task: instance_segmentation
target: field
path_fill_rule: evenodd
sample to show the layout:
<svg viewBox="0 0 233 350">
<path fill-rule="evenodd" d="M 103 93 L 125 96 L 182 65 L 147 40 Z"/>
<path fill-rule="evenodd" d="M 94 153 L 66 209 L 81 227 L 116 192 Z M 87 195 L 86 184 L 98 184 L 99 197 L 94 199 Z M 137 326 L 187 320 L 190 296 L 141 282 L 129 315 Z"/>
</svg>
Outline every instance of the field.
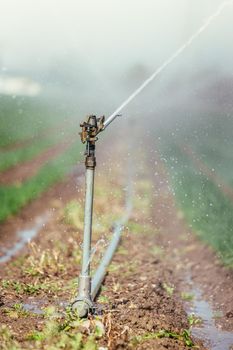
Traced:
<svg viewBox="0 0 233 350">
<path fill-rule="evenodd" d="M 110 131 L 98 143 L 93 230 L 93 246 L 97 248 L 91 263 L 95 270 L 111 237 L 114 223 L 125 215 L 126 188 L 133 185 L 133 193 L 129 199 L 132 203 L 132 211 L 128 222 L 125 226 L 121 241 L 96 300 L 96 312 L 83 321 L 71 312 L 70 303 L 77 294 L 77 278 L 80 271 L 84 208 L 84 180 L 83 149 L 76 129 L 79 121 L 72 117 L 64 119 L 62 115 L 56 114 L 50 104 L 43 100 L 3 98 L 0 109 L 1 131 L 0 175 L 1 266 L 0 305 L 0 344 L 2 349 L 84 349 L 88 350 L 107 349 L 207 349 L 217 344 L 216 333 L 223 349 L 227 349 L 232 339 L 233 322 L 232 293 L 233 243 L 232 232 L 233 188 L 232 136 L 233 121 L 229 116 L 210 113 L 201 118 L 199 114 L 191 122 L 180 116 L 173 121 L 167 116 L 169 127 L 165 128 L 153 121 L 153 116 L 148 116 L 150 128 L 138 121 L 134 129 L 134 140 L 128 137 L 131 131 L 129 122 L 122 120 L 122 129 Z M 212 311 L 203 315 L 200 307 L 204 301 Z M 146 141 L 136 143 L 140 138 Z"/>
<path fill-rule="evenodd" d="M 231 131 L 233 126 L 232 117 L 221 115 L 214 116 L 207 116 L 203 122 L 198 121 L 191 129 L 188 128 L 181 131 L 186 134 L 185 138 L 177 133 L 173 140 L 167 140 L 164 150 L 164 156 L 178 204 L 188 222 L 190 227 L 200 238 L 213 247 L 217 254 L 227 266 L 233 267 L 233 259 L 232 212 L 233 208 L 232 199 L 233 174 L 232 157 L 232 142 Z"/>
<path fill-rule="evenodd" d="M 2 103 L 0 112 L 1 128 L 1 138 L 0 169 L 2 176 L 0 184 L 1 203 L 0 214 L 0 221 L 3 221 L 11 215 L 16 213 L 29 202 L 37 197 L 55 183 L 62 179 L 71 169 L 80 158 L 80 143 L 77 143 L 75 134 L 72 128 L 72 124 L 61 119 L 61 114 L 54 117 L 52 108 L 43 101 L 32 101 L 19 98 L 14 100 L 4 97 Z M 22 167 L 26 167 L 26 176 L 23 176 Z M 52 150 L 47 157 L 46 151 Z M 32 171 L 35 166 L 37 171 Z M 38 169 L 37 163 L 41 165 Z M 16 172 L 17 177 L 13 176 Z"/>
</svg>

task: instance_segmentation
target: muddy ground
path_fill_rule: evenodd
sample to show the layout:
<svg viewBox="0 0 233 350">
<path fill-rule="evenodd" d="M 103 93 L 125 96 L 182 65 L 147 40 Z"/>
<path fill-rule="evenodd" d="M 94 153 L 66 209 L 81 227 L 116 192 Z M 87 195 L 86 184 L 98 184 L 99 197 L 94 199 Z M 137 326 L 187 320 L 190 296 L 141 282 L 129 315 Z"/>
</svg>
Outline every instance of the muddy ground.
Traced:
<svg viewBox="0 0 233 350">
<path fill-rule="evenodd" d="M 82 334 L 82 349 L 186 349 L 196 346 L 200 349 L 211 349 L 208 339 L 200 338 L 191 335 L 191 326 L 197 322 L 201 322 L 188 314 L 192 304 L 192 297 L 189 293 L 191 281 L 203 290 L 203 298 L 211 303 L 213 307 L 218 313 L 216 324 L 222 329 L 233 332 L 232 272 L 224 268 L 211 250 L 198 240 L 188 227 L 181 212 L 176 206 L 166 171 L 157 152 L 151 152 L 149 145 L 137 151 L 137 159 L 132 148 L 118 142 L 113 145 L 115 152 L 115 159 L 111 159 L 111 152 L 102 150 L 101 156 L 104 160 L 97 167 L 96 186 L 94 237 L 94 244 L 101 239 L 105 242 L 97 252 L 93 261 L 93 267 L 97 264 L 111 235 L 110 230 L 113 220 L 124 213 L 124 199 L 128 176 L 128 157 L 133 163 L 134 172 L 130 176 L 134 185 L 133 208 L 129 222 L 124 232 L 121 244 L 108 271 L 103 287 L 96 301 L 96 312 L 98 316 L 89 316 L 89 320 L 67 329 L 61 327 L 66 319 L 64 309 L 75 296 L 77 289 L 77 276 L 80 268 L 82 233 L 82 215 L 84 176 L 80 167 L 65 181 L 53 188 L 14 218 L 1 226 L 1 244 L 8 248 L 17 238 L 15 232 L 21 228 L 33 225 L 33 220 L 48 211 L 49 219 L 34 240 L 21 251 L 12 260 L 1 265 L 1 275 L 0 315 L 1 325 L 7 325 L 10 331 L 10 335 L 1 329 L 2 349 L 13 349 L 13 345 L 26 349 L 54 349 L 59 348 L 74 349 L 70 343 L 78 333 Z M 46 324 L 55 318 L 67 337 L 61 344 L 61 330 L 48 335 L 45 330 Z M 93 330 L 97 318 L 102 331 L 97 334 Z M 220 349 L 226 349 L 223 342 Z M 54 308 L 51 314 L 51 304 Z"/>
</svg>

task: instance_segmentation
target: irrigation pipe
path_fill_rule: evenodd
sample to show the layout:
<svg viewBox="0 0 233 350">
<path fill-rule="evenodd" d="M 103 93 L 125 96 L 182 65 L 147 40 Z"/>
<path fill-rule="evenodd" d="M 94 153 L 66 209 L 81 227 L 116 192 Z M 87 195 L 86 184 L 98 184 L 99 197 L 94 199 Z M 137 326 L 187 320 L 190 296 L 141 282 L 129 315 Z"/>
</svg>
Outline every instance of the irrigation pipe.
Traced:
<svg viewBox="0 0 233 350">
<path fill-rule="evenodd" d="M 94 171 L 96 163 L 95 156 L 95 147 L 96 135 L 99 129 L 98 127 L 102 125 L 102 118 L 98 119 L 94 116 L 90 116 L 87 122 L 82 124 L 83 126 L 83 138 L 87 140 L 86 163 L 86 189 L 85 208 L 83 250 L 81 273 L 79 277 L 79 289 L 77 297 L 71 306 L 73 311 L 80 317 L 85 317 L 91 309 L 92 311 L 94 307 L 93 302 L 99 290 L 107 272 L 107 268 L 111 261 L 119 243 L 124 226 L 129 219 L 132 211 L 132 195 L 133 191 L 132 176 L 132 167 L 130 163 L 129 166 L 128 177 L 129 175 L 128 185 L 126 190 L 125 207 L 125 213 L 121 219 L 115 223 L 112 238 L 98 267 L 92 279 L 90 272 L 91 254 L 92 219 L 94 180 Z"/>
<path fill-rule="evenodd" d="M 108 267 L 112 260 L 114 254 L 119 244 L 121 237 L 122 232 L 125 226 L 129 219 L 133 208 L 132 201 L 133 192 L 132 179 L 130 179 L 129 184 L 127 188 L 125 204 L 125 215 L 119 221 L 115 223 L 113 232 L 113 236 L 97 269 L 93 277 L 92 281 L 91 294 L 92 300 L 94 300 L 98 292 L 105 277 Z"/>
</svg>

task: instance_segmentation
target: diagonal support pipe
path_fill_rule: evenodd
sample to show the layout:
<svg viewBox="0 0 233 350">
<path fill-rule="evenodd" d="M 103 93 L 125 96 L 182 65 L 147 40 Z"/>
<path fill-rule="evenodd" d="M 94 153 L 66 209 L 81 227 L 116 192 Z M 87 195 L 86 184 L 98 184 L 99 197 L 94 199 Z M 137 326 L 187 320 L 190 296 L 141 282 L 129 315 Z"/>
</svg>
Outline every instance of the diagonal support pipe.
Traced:
<svg viewBox="0 0 233 350">
<path fill-rule="evenodd" d="M 129 183 L 126 195 L 125 214 L 121 220 L 116 223 L 113 232 L 113 236 L 98 267 L 94 275 L 92 280 L 91 293 L 92 300 L 94 300 L 97 294 L 106 275 L 107 269 L 113 258 L 115 251 L 116 251 L 120 241 L 122 232 L 124 228 L 130 217 L 132 210 L 132 193 L 133 191 L 131 178 Z"/>
</svg>

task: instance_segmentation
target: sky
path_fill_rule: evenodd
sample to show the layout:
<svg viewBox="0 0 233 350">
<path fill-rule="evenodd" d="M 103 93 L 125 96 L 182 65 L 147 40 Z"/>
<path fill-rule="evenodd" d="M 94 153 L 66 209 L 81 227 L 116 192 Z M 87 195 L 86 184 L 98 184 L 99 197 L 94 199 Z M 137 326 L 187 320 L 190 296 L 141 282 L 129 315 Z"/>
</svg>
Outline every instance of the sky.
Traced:
<svg viewBox="0 0 233 350">
<path fill-rule="evenodd" d="M 81 60 L 86 62 L 98 72 L 119 72 L 135 64 L 142 62 L 155 68 L 186 40 L 223 1 L 216 0 L 61 0 L 0 0 L 0 63 L 3 69 L 8 70 L 19 69 L 46 69 L 58 60 L 63 61 Z M 233 53 L 233 6 L 231 4 L 199 39 L 180 61 L 180 64 L 192 64 L 215 65 L 223 69 L 232 70 L 231 64 Z"/>
</svg>

